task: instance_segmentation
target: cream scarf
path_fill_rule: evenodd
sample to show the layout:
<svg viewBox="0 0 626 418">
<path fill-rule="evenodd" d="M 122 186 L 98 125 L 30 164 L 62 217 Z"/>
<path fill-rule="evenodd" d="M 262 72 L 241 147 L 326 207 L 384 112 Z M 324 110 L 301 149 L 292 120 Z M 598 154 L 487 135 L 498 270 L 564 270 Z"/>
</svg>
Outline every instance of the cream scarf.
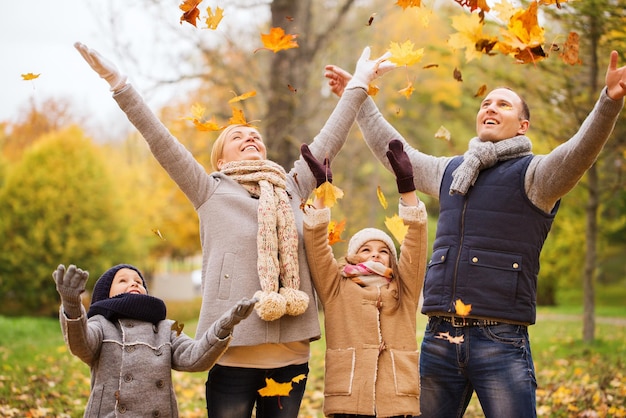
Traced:
<svg viewBox="0 0 626 418">
<path fill-rule="evenodd" d="M 483 142 L 479 138 L 475 137 L 469 141 L 469 149 L 465 153 L 463 157 L 463 162 L 452 172 L 453 180 L 449 191 L 450 195 L 458 194 L 465 195 L 469 189 L 475 182 L 481 170 L 491 167 L 498 162 L 532 154 L 531 153 L 532 145 L 530 141 L 526 136 L 521 135 L 504 140 L 495 142 L 487 141 Z"/>
<path fill-rule="evenodd" d="M 269 160 L 245 160 L 226 163 L 221 171 L 242 185 L 253 196 L 259 198 L 258 215 L 257 248 L 258 254 L 257 265 L 261 289 L 254 294 L 259 300 L 255 307 L 257 313 L 263 320 L 270 321 L 280 318 L 285 314 L 296 316 L 304 313 L 308 306 L 309 296 L 299 289 L 300 285 L 298 257 L 298 234 L 293 213 L 286 189 L 286 173 L 281 166 Z"/>
</svg>

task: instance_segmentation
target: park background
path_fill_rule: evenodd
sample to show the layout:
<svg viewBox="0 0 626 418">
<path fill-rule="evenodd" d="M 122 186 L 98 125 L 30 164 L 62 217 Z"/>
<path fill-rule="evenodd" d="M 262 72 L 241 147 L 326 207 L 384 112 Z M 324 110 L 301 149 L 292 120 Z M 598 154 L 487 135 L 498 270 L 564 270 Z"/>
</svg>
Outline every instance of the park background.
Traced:
<svg viewBox="0 0 626 418">
<path fill-rule="evenodd" d="M 392 43 L 412 42 L 425 53 L 420 64 L 397 69 L 376 82 L 380 88 L 374 99 L 385 116 L 415 148 L 434 155 L 462 154 L 473 134 L 480 87 L 509 86 L 522 93 L 532 109 L 530 136 L 536 154 L 546 153 L 574 134 L 600 93 L 611 48 L 620 52 L 620 65 L 626 64 L 626 2 L 620 0 L 554 2 L 539 5 L 539 23 L 545 31 L 542 59 L 520 65 L 514 57 L 493 51 L 468 60 L 467 51 L 451 49 L 446 41 L 456 32 L 455 19 L 469 14 L 476 1 L 423 1 L 421 7 L 403 8 L 391 0 L 259 1 L 202 2 L 199 9 L 223 7 L 225 18 L 215 31 L 180 21 L 179 2 L 140 0 L 133 2 L 86 2 L 90 20 L 97 22 L 90 33 L 66 46 L 74 58 L 62 64 L 64 77 L 76 77 L 75 86 L 44 65 L 23 68 L 1 83 L 27 85 L 29 94 L 0 125 L 0 416 L 80 416 L 88 395 L 89 370 L 65 350 L 57 321 L 58 299 L 50 274 L 58 263 L 75 264 L 91 272 L 90 286 L 108 266 L 121 262 L 136 264 L 145 272 L 151 289 L 168 303 L 168 317 L 187 323 L 185 331 L 193 336 L 199 303 L 193 288 L 192 272 L 199 268 L 198 220 L 191 205 L 150 155 L 145 142 L 116 107 L 105 82 L 92 71 L 70 44 L 81 40 L 115 62 L 143 94 L 172 133 L 210 170 L 209 152 L 218 132 L 198 131 L 189 119 L 195 103 L 204 107 L 207 120 L 227 121 L 233 113 L 229 99 L 253 90 L 257 95 L 236 104 L 264 135 L 270 158 L 288 168 L 298 155 L 300 143 L 311 142 L 336 104 L 323 76 L 323 66 L 332 62 L 352 72 L 363 47 L 370 44 L 373 56 L 380 56 Z M 539 317 L 531 332 L 539 382 L 538 409 L 541 416 L 625 416 L 626 380 L 624 373 L 626 298 L 626 193 L 624 185 L 626 130 L 623 111 L 613 134 L 593 168 L 564 200 L 544 249 L 539 280 Z M 347 219 L 343 239 L 365 226 L 384 227 L 385 218 L 395 215 L 395 179 L 372 156 L 355 126 L 333 166 L 334 182 L 346 194 L 333 210 L 334 220 Z M 203 416 L 204 374 L 174 374 L 183 416 Z M 323 388 L 323 341 L 313 343 L 312 369 L 302 416 L 320 416 Z M 262 48 L 260 36 L 274 26 L 297 35 L 298 48 L 274 52 Z M 573 30 L 579 35 L 579 64 L 564 64 L 559 49 Z M 47 48 L 15 50 L 2 50 L 11 63 L 49 52 Z M 437 201 L 422 195 L 429 211 L 431 243 L 437 219 Z M 85 76 L 94 85 L 79 96 L 62 94 L 64 84 L 70 93 Z M 485 31 L 496 34 L 504 25 L 487 12 Z M 66 21 L 46 14 L 49 36 Z M 419 314 L 417 339 L 421 339 L 425 321 Z M 412 82 L 415 89 L 409 96 L 398 92 Z M 336 255 L 344 254 L 345 241 L 334 245 Z M 21 73 L 41 74 L 33 80 L 21 80 Z M 381 207 L 378 187 L 391 204 Z M 481 416 L 473 403 L 467 416 Z M 2 5 L 2 16 L 21 16 L 6 9 Z M 528 8 L 532 2 L 513 2 L 516 7 Z M 3 43 L 11 42 L 9 33 L 3 33 Z M 43 17 L 35 6 L 28 13 Z M 442 126 L 450 138 L 441 138 Z M 56 89 L 47 88 L 50 77 Z"/>
</svg>

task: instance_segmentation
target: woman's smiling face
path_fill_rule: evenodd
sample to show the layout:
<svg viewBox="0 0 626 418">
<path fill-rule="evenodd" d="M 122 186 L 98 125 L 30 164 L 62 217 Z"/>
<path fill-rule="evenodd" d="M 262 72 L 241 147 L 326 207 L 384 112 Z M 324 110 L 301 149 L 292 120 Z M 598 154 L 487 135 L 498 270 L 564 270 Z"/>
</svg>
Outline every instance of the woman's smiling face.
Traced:
<svg viewBox="0 0 626 418">
<path fill-rule="evenodd" d="M 222 156 L 218 161 L 218 170 L 226 163 L 232 161 L 251 160 L 261 160 L 266 159 L 266 149 L 261 136 L 255 128 L 240 126 L 230 132 L 224 140 Z"/>
</svg>

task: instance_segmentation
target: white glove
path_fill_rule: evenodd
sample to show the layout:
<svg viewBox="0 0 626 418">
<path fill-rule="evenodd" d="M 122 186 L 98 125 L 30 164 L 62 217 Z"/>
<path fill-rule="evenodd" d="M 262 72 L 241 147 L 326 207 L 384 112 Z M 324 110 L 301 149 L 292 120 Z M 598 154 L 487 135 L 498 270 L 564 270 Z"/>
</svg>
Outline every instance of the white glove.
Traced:
<svg viewBox="0 0 626 418">
<path fill-rule="evenodd" d="M 74 46 L 92 68 L 94 70 L 104 79 L 109 83 L 111 91 L 116 92 L 120 90 L 125 86 L 127 81 L 127 76 L 121 73 L 120 72 L 115 65 L 103 57 L 96 51 L 77 41 Z"/>
<path fill-rule="evenodd" d="M 357 63 L 356 68 L 351 80 L 347 84 L 346 89 L 361 88 L 368 90 L 368 86 L 372 81 L 390 71 L 396 67 L 396 65 L 388 60 L 392 53 L 388 51 L 376 60 L 370 60 L 370 46 L 364 48 L 362 54 Z"/>
</svg>

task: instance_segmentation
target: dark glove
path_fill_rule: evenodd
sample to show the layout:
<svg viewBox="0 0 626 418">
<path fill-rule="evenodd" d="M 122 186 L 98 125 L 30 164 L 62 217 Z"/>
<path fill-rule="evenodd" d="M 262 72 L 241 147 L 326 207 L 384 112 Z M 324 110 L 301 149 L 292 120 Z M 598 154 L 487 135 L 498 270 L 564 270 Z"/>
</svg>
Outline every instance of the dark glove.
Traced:
<svg viewBox="0 0 626 418">
<path fill-rule="evenodd" d="M 414 183 L 413 168 L 409 157 L 403 149 L 403 145 L 400 140 L 394 139 L 389 142 L 389 149 L 386 154 L 394 172 L 399 193 L 404 193 L 414 191 L 416 190 Z"/>
<path fill-rule="evenodd" d="M 243 298 L 234 306 L 220 317 L 214 324 L 214 328 L 215 334 L 219 339 L 223 339 L 227 337 L 231 334 L 234 327 L 236 325 L 242 320 L 248 317 L 253 310 L 255 303 L 258 302 L 258 298 L 246 299 L 248 298 Z"/>
<path fill-rule="evenodd" d="M 330 163 L 328 159 L 329 158 L 325 158 L 322 164 L 314 157 L 309 148 L 307 144 L 302 144 L 301 149 L 301 154 L 304 159 L 310 167 L 311 171 L 317 182 L 317 188 L 327 181 L 332 184 L 332 173 L 330 167 Z"/>
<path fill-rule="evenodd" d="M 64 313 L 69 318 L 75 319 L 81 316 L 81 299 L 80 294 L 85 291 L 85 286 L 89 276 L 89 273 L 71 264 L 67 270 L 63 264 L 60 264 L 52 274 L 56 284 L 56 288 L 61 298 Z"/>
</svg>

